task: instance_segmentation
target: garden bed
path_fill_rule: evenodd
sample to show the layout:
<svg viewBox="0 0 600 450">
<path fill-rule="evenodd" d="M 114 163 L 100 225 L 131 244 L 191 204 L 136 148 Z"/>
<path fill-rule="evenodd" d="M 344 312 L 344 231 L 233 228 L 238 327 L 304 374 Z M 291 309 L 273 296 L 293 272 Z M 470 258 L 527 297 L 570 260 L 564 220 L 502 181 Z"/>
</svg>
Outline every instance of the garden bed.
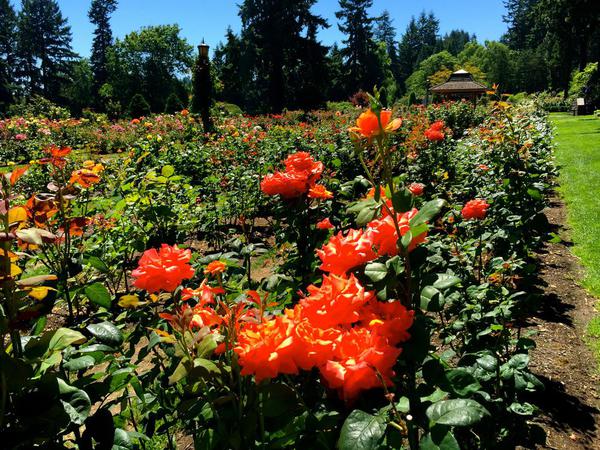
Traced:
<svg viewBox="0 0 600 450">
<path fill-rule="evenodd" d="M 56 146 L 46 147 L 46 132 L 22 148 L 32 165 L 15 167 L 2 186 L 10 202 L 4 246 L 5 275 L 3 298 L 7 320 L 4 367 L 22 367 L 24 377 L 11 385 L 6 402 L 6 442 L 25 448 L 35 442 L 137 446 L 172 446 L 186 435 L 201 448 L 396 448 L 497 448 L 543 445 L 540 423 L 554 441 L 552 409 L 537 392 L 565 374 L 569 365 L 555 373 L 543 361 L 579 347 L 561 348 L 552 343 L 556 332 L 551 315 L 536 315 L 540 297 L 531 283 L 541 262 L 535 257 L 552 235 L 544 214 L 555 181 L 550 128 L 545 115 L 533 104 L 515 107 L 501 101 L 477 110 L 462 102 L 407 110 L 397 119 L 373 97 L 371 108 L 357 118 L 331 112 L 224 119 L 213 136 L 203 136 L 196 121 L 187 114 L 146 118 L 109 130 L 127 134 L 123 155 L 101 164 L 74 159 L 65 143 L 89 146 L 90 124 L 69 123 Z M 43 411 L 22 409 L 40 389 L 51 400 Z M 72 317 L 59 329 L 45 318 L 59 307 Z M 575 442 L 588 443 L 592 431 L 573 429 Z M 48 124 L 31 119 L 19 122 L 31 128 Z M 542 253 L 541 268 L 549 261 Z"/>
</svg>

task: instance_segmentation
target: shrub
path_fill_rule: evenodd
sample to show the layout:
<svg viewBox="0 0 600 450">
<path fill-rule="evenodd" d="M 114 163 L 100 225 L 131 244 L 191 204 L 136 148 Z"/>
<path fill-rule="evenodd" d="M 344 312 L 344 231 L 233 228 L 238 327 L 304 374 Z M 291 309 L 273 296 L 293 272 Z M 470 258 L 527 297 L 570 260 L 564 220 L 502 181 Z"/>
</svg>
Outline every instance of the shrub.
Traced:
<svg viewBox="0 0 600 450">
<path fill-rule="evenodd" d="M 148 103 L 144 97 L 140 94 L 135 94 L 132 98 L 129 105 L 129 115 L 132 117 L 138 117 L 150 115 L 151 111 Z"/>
<path fill-rule="evenodd" d="M 33 117 L 48 118 L 46 119 L 57 120 L 66 119 L 70 117 L 70 113 L 67 109 L 60 106 L 41 96 L 35 95 L 30 98 L 20 103 L 9 106 L 9 116 Z"/>
<path fill-rule="evenodd" d="M 184 105 L 180 98 L 174 92 L 169 95 L 167 99 L 164 112 L 168 114 L 173 114 L 180 111 L 184 110 Z"/>
<path fill-rule="evenodd" d="M 219 115 L 225 117 L 235 116 L 239 116 L 243 114 L 242 109 L 238 106 L 232 103 L 222 102 L 217 102 L 212 109 L 212 115 Z"/>
<path fill-rule="evenodd" d="M 363 108 L 368 106 L 370 102 L 368 94 L 362 90 L 360 90 L 357 92 L 349 98 L 349 100 L 354 106 L 363 107 Z"/>
</svg>

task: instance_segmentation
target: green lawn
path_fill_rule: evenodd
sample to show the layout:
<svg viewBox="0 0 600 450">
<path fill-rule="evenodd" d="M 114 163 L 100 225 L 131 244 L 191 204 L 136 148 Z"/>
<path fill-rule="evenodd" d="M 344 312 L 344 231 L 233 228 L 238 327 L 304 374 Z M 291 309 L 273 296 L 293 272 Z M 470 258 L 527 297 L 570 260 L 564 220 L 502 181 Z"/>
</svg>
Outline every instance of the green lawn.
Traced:
<svg viewBox="0 0 600 450">
<path fill-rule="evenodd" d="M 594 294 L 600 297 L 600 119 L 593 116 L 581 116 L 577 117 L 567 114 L 552 114 L 551 119 L 556 127 L 556 159 L 560 169 L 560 191 L 564 198 L 567 206 L 569 224 L 572 228 L 573 251 L 581 260 L 586 269 L 586 276 L 583 282 L 584 286 Z"/>
</svg>

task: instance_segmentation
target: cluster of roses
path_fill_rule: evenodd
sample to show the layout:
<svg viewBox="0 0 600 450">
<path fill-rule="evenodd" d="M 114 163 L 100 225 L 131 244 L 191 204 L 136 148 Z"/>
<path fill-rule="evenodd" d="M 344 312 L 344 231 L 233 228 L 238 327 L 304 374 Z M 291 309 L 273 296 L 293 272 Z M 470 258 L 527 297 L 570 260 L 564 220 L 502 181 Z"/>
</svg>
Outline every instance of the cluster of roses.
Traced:
<svg viewBox="0 0 600 450">
<path fill-rule="evenodd" d="M 283 374 L 296 374 L 300 370 L 318 368 L 326 386 L 339 391 L 341 398 L 350 403 L 364 390 L 390 385 L 395 363 L 401 351 L 397 345 L 411 338 L 408 332 L 413 320 L 413 311 L 408 311 L 399 301 L 383 302 L 377 300 L 374 292 L 365 291 L 351 271 L 382 256 L 393 256 L 399 254 L 398 239 L 410 230 L 410 221 L 418 212 L 417 208 L 399 215 L 394 212 L 388 199 L 382 194 L 381 199 L 388 206 L 377 219 L 370 222 L 364 230 L 351 229 L 346 233 L 341 232 L 334 236 L 316 253 L 322 262 L 320 269 L 330 274 L 324 276 L 321 287 L 309 286 L 307 295 L 292 310 L 285 310 L 284 314 L 256 324 L 247 325 L 240 334 L 235 348 L 244 375 L 254 375 L 257 382 Z M 414 237 L 408 247 L 409 252 L 426 239 L 426 231 Z M 396 214 L 397 225 L 389 213 Z"/>
<path fill-rule="evenodd" d="M 324 167 L 322 162 L 315 161 L 309 153 L 305 152 L 298 152 L 291 155 L 284 161 L 285 167 L 285 171 L 279 171 L 265 176 L 261 182 L 261 190 L 266 195 L 280 195 L 284 198 L 289 199 L 300 197 L 306 194 L 311 198 L 322 199 L 328 199 L 333 197 L 332 193 L 326 190 L 325 186 L 316 184 L 322 174 Z"/>
<path fill-rule="evenodd" d="M 192 255 L 191 250 L 187 249 L 179 249 L 176 245 L 172 246 L 163 243 L 159 249 L 150 249 L 144 252 L 138 263 L 138 267 L 131 273 L 134 278 L 134 286 L 151 294 L 162 292 L 174 292 L 185 279 L 191 279 L 196 273 L 189 263 Z M 168 320 L 174 328 L 183 331 L 183 329 L 204 327 L 215 328 L 223 323 L 223 317 L 219 315 L 214 307 L 216 295 L 226 293 L 221 285 L 214 287 L 209 286 L 205 278 L 198 288 L 182 288 L 180 297 L 183 302 L 177 314 L 161 313 L 160 316 Z M 220 276 L 226 269 L 226 264 L 220 261 L 213 261 L 207 267 L 204 273 L 218 278 L 220 284 Z M 184 302 L 195 298 L 196 303 L 193 307 Z M 138 306 L 140 302 L 134 301 L 130 306 Z"/>
<path fill-rule="evenodd" d="M 318 369 L 326 386 L 339 392 L 341 398 L 348 402 L 354 401 L 362 390 L 392 385 L 393 369 L 401 350 L 397 345 L 410 339 L 408 331 L 413 321 L 413 311 L 409 311 L 399 302 L 382 302 L 377 300 L 374 292 L 367 292 L 352 274 L 340 276 L 326 274 L 320 287 L 312 285 L 308 287 L 308 296 L 304 298 L 292 309 L 286 309 L 283 314 L 258 323 L 247 323 L 239 335 L 237 345 L 234 349 L 238 356 L 243 375 L 254 375 L 257 382 L 284 374 L 296 374 L 301 370 Z"/>
<path fill-rule="evenodd" d="M 445 125 L 443 121 L 436 121 L 424 132 L 425 136 L 428 140 L 436 142 L 437 141 L 442 141 L 445 139 L 445 135 L 443 131 Z"/>
</svg>

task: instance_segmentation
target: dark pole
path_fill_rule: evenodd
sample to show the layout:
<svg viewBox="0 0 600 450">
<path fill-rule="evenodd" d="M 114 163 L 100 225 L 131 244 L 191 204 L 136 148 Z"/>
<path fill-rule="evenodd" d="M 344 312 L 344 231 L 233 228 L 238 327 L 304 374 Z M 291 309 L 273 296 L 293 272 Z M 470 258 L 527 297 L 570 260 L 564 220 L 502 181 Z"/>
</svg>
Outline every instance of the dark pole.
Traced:
<svg viewBox="0 0 600 450">
<path fill-rule="evenodd" d="M 210 110 L 212 90 L 212 82 L 210 74 L 210 63 L 208 54 L 209 46 L 203 43 L 198 46 L 199 56 L 197 61 L 194 88 L 193 108 L 195 113 L 200 113 L 202 120 L 205 133 L 210 133 L 212 130 L 212 125 L 210 117 Z"/>
</svg>

